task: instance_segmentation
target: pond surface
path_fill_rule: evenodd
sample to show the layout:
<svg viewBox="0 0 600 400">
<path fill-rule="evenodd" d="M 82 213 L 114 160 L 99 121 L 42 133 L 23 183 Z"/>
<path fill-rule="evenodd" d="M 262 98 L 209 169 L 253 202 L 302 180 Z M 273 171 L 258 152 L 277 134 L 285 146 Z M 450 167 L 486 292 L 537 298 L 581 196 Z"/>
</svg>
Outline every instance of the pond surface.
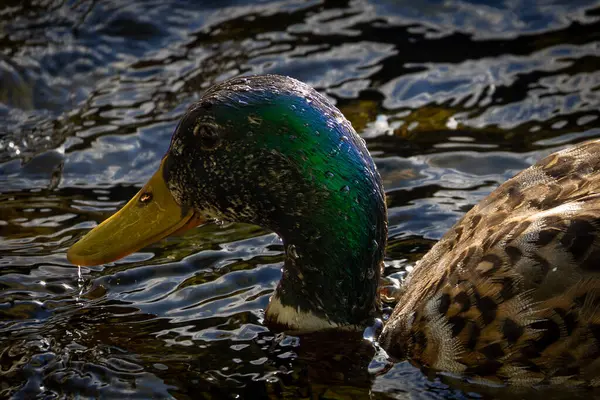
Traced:
<svg viewBox="0 0 600 400">
<path fill-rule="evenodd" d="M 199 398 L 394 398 L 455 399 L 495 397 L 482 389 L 426 376 L 406 362 L 391 367 L 369 342 L 349 335 L 293 337 L 271 332 L 261 323 L 265 306 L 281 274 L 283 251 L 279 238 L 261 228 L 240 224 L 210 225 L 164 240 L 120 261 L 79 271 L 68 263 L 64 252 L 82 235 L 125 203 L 156 169 L 176 124 L 189 104 L 214 83 L 241 74 L 278 73 L 304 80 L 335 101 L 366 141 L 382 175 L 387 193 L 390 225 L 386 275 L 398 280 L 463 214 L 507 178 L 551 152 L 600 135 L 600 3 L 586 0 L 426 1 L 389 0 L 279 1 L 232 0 L 180 1 L 105 1 L 3 0 L 0 15 L 0 398 Z"/>
</svg>

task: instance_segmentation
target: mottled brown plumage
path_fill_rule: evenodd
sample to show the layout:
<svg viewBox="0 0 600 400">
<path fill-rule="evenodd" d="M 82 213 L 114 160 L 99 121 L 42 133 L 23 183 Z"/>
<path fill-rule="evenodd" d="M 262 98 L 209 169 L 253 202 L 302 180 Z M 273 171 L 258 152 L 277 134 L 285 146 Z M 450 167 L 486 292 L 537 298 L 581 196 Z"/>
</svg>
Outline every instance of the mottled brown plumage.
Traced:
<svg viewBox="0 0 600 400">
<path fill-rule="evenodd" d="M 405 284 L 405 289 L 381 337 L 381 342 L 391 355 L 408 359 L 423 367 L 495 382 L 522 385 L 549 384 L 577 384 L 600 385 L 600 139 L 550 155 L 503 184 L 465 215 L 419 262 Z"/>
</svg>

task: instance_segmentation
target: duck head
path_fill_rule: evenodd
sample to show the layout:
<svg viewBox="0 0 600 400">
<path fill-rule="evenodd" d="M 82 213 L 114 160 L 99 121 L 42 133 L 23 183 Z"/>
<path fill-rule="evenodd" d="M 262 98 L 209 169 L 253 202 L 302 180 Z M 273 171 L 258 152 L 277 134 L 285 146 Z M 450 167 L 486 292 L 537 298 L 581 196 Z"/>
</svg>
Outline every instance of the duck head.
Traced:
<svg viewBox="0 0 600 400">
<path fill-rule="evenodd" d="M 380 177 L 363 141 L 344 117 L 326 98 L 307 85 L 288 77 L 267 75 L 232 79 L 210 88 L 200 100 L 188 109 L 174 132 L 169 148 L 156 173 L 134 198 L 117 213 L 91 231 L 68 251 L 68 260 L 77 265 L 97 265 L 118 259 L 164 237 L 215 219 L 256 224 L 276 232 L 282 239 L 285 251 L 283 274 L 266 311 L 266 321 L 291 329 L 314 330 L 343 326 L 360 326 L 370 318 L 376 308 L 376 294 L 387 234 L 387 214 Z"/>
</svg>

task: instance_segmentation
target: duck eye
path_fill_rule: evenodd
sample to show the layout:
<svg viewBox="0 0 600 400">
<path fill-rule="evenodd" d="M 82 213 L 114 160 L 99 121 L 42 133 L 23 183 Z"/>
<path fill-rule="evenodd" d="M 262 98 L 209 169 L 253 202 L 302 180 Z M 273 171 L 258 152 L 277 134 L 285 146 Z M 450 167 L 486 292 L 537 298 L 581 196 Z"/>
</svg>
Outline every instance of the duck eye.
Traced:
<svg viewBox="0 0 600 400">
<path fill-rule="evenodd" d="M 205 150 L 213 150 L 220 146 L 221 140 L 217 132 L 217 128 L 209 124 L 204 123 L 200 123 L 195 126 L 193 131 L 195 136 L 198 138 L 199 142 L 201 148 Z"/>
</svg>

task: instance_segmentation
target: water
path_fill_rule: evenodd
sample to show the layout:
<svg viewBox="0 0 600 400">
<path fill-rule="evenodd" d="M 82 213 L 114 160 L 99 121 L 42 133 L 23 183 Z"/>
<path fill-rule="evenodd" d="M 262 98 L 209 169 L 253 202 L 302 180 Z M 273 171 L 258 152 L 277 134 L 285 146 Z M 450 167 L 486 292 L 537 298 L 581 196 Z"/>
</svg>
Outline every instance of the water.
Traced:
<svg viewBox="0 0 600 400">
<path fill-rule="evenodd" d="M 7 0 L 0 5 L 0 343 L 0 398 L 67 397 L 195 398 L 203 392 L 215 398 L 255 397 L 388 398 L 492 398 L 488 390 L 443 377 L 425 376 L 406 362 L 386 366 L 384 355 L 368 340 L 348 334 L 291 337 L 271 332 L 261 324 L 264 309 L 281 273 L 284 249 L 277 237 L 261 228 L 238 224 L 208 225 L 179 237 L 168 238 L 116 263 L 78 270 L 67 262 L 64 252 L 76 239 L 125 203 L 157 168 L 175 126 L 187 106 L 214 83 L 239 74 L 281 73 L 306 81 L 335 101 L 366 141 L 382 175 L 387 193 L 390 226 L 386 273 L 392 287 L 456 220 L 500 183 L 548 153 L 600 135 L 600 3 L 592 1 L 404 1 L 400 0 L 306 1 L 26 1 Z"/>
</svg>

